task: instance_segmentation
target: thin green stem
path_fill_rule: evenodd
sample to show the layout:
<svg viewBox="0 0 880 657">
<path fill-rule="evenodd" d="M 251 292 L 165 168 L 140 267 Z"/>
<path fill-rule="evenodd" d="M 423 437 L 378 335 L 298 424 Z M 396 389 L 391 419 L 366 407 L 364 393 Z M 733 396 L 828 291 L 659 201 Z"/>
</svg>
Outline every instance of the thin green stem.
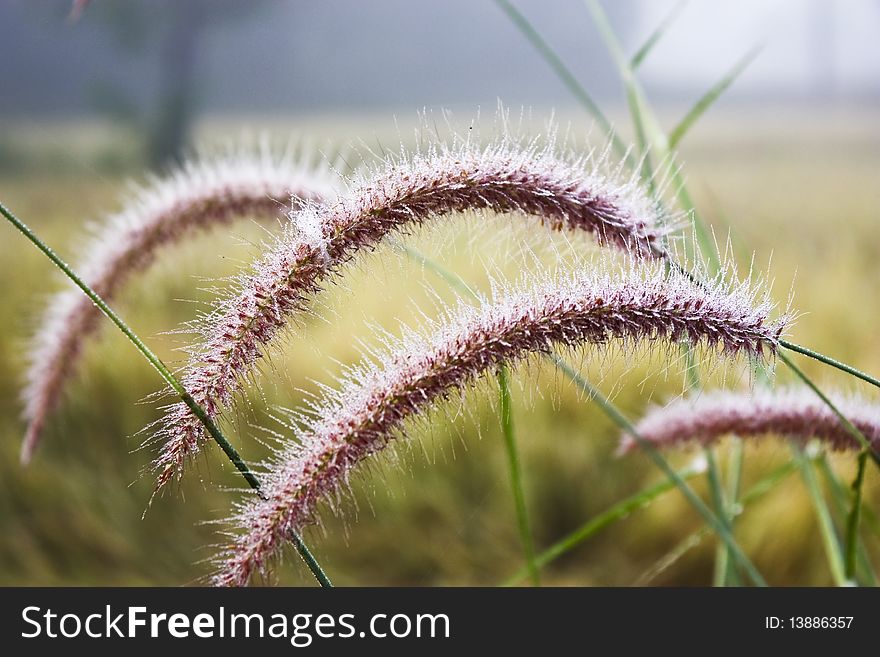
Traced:
<svg viewBox="0 0 880 657">
<path fill-rule="evenodd" d="M 801 468 L 805 484 L 809 491 L 816 512 L 826 549 L 826 554 L 829 561 L 829 566 L 838 585 L 849 585 L 853 580 L 846 574 L 841 553 L 840 541 L 831 521 L 831 515 L 824 497 L 818 489 L 812 466 Z M 837 407 L 795 363 L 784 353 L 780 350 L 779 357 L 806 386 L 810 388 L 831 411 L 836 415 L 847 430 L 859 443 L 862 447 L 862 452 L 866 454 L 870 453 L 878 464 L 877 455 L 871 450 L 870 445 L 864 435 L 841 413 Z"/>
<path fill-rule="evenodd" d="M 874 452 L 870 443 L 861 431 L 847 418 L 842 413 L 826 394 L 819 389 L 816 385 L 786 354 L 779 352 L 779 358 L 809 387 L 838 418 L 847 430 L 859 444 L 863 450 L 872 455 L 876 463 L 880 466 L 880 457 Z"/>
<path fill-rule="evenodd" d="M 706 447 L 703 452 L 707 462 L 707 479 L 713 506 L 718 517 L 724 521 L 727 529 L 731 531 L 731 526 L 727 516 L 728 506 L 726 502 L 714 450 Z M 728 549 L 724 543 L 719 541 L 716 552 L 713 579 L 713 586 L 725 586 L 727 564 L 726 560 Z"/>
<path fill-rule="evenodd" d="M 823 472 L 831 487 L 836 499 L 840 501 L 839 509 L 845 514 L 844 507 L 849 501 L 849 496 L 843 483 L 831 468 L 826 459 L 820 459 L 819 464 Z M 880 519 L 875 512 L 872 511 L 870 507 L 864 507 L 861 514 L 862 518 L 862 525 L 867 527 L 875 535 L 880 537 Z"/>
<path fill-rule="evenodd" d="M 729 465 L 727 477 L 728 486 L 725 495 L 726 506 L 725 515 L 729 527 L 733 532 L 733 526 L 739 511 L 740 504 L 738 498 L 741 481 L 744 452 L 743 442 L 739 439 L 734 439 L 729 458 Z M 719 544 L 716 556 L 716 561 L 719 570 L 723 575 L 723 585 L 739 586 L 741 582 L 738 573 L 727 549 Z"/>
<path fill-rule="evenodd" d="M 880 388 L 880 379 L 859 370 L 835 359 L 803 346 L 788 341 L 780 338 L 779 344 L 783 347 L 801 354 L 835 368 L 852 375 L 879 388 Z"/>
<path fill-rule="evenodd" d="M 540 586 L 540 573 L 535 561 L 535 551 L 525 498 L 520 461 L 516 444 L 512 415 L 509 373 L 507 367 L 503 366 L 499 370 L 497 376 L 499 386 L 501 425 L 505 444 L 517 518 L 518 529 L 532 583 L 536 586 Z M 418 251 L 402 244 L 394 245 L 412 259 L 442 278 L 452 287 L 461 291 L 472 298 L 477 298 L 477 294 L 461 276 L 444 268 L 431 260 Z"/>
<path fill-rule="evenodd" d="M 516 443 L 513 422 L 509 375 L 507 367 L 503 365 L 499 368 L 497 375 L 500 397 L 500 418 L 507 456 L 520 537 L 525 555 L 527 567 L 533 586 L 540 586 L 540 578 L 539 569 L 535 560 L 535 551 L 525 498 L 521 466 Z"/>
<path fill-rule="evenodd" d="M 295 532 L 290 532 L 290 538 L 300 556 L 322 588 L 332 588 L 333 584 L 317 560 L 307 546 L 300 535 Z"/>
<path fill-rule="evenodd" d="M 216 424 L 192 397 L 162 361 L 100 296 L 49 246 L 7 208 L 0 202 L 0 213 L 69 278 L 127 338 L 160 375 L 201 422 L 214 440 L 252 488 L 259 492 L 260 483 L 244 461 Z M 293 534 L 292 539 L 307 565 L 322 586 L 332 586 L 329 579 L 301 539 L 298 535 Z"/>
<path fill-rule="evenodd" d="M 648 108 L 644 93 L 636 77 L 633 64 L 624 56 L 622 47 L 601 4 L 595 0 L 586 0 L 587 7 L 617 67 L 625 88 L 627 101 L 639 149 L 642 154 L 641 178 L 654 202 L 661 209 L 663 205 L 655 185 L 648 138 L 646 134 L 646 124 L 650 133 L 650 144 L 660 155 L 661 159 L 670 156 L 668 141 L 656 118 Z M 732 532 L 732 523 L 715 457 L 715 449 L 709 448 L 704 451 L 708 464 L 707 477 L 716 513 L 725 521 L 728 529 Z M 735 577 L 736 571 L 727 569 L 731 561 L 729 550 L 722 541 L 717 545 L 714 584 L 720 586 L 726 583 L 729 575 Z M 701 388 L 699 372 L 691 346 L 686 343 L 683 347 L 686 353 L 688 386 L 692 392 Z M 671 259 L 667 259 L 667 269 L 672 269 Z M 659 38 L 662 30 L 654 35 Z M 689 205 L 691 200 L 686 196 Z"/>
<path fill-rule="evenodd" d="M 862 500 L 862 491 L 868 454 L 865 450 L 859 454 L 857 474 L 852 485 L 853 496 L 852 507 L 847 519 L 846 536 L 845 575 L 850 580 L 855 579 L 859 540 L 859 531 L 860 511 Z"/>
<path fill-rule="evenodd" d="M 689 550 L 695 548 L 710 532 L 710 527 L 705 526 L 690 535 L 636 581 L 637 586 L 645 585 L 684 556 Z M 791 461 L 776 469 L 766 477 L 755 484 L 743 495 L 742 502 L 735 510 L 734 515 L 739 515 L 746 504 L 750 504 L 766 494 L 785 478 L 797 469 L 797 465 Z"/>
<path fill-rule="evenodd" d="M 615 505 L 591 519 L 540 553 L 536 558 L 538 565 L 543 568 L 549 564 L 614 523 L 627 517 L 633 512 L 647 506 L 662 495 L 677 487 L 668 478 L 614 504 Z M 798 468 L 795 463 L 789 462 L 777 468 L 752 486 L 742 497 L 742 506 L 755 501 L 767 493 Z M 705 463 L 695 463 L 678 471 L 683 480 L 689 480 L 704 473 Z M 527 569 L 522 568 L 503 583 L 504 586 L 511 586 L 524 579 L 528 574 Z M 708 526 L 699 531 L 701 537 L 712 530 Z"/>
<path fill-rule="evenodd" d="M 671 567 L 685 556 L 689 552 L 699 546 L 705 537 L 711 534 L 711 529 L 705 525 L 687 536 L 653 564 L 636 579 L 634 586 L 639 587 L 645 586 Z"/>
<path fill-rule="evenodd" d="M 394 246 L 401 251 L 408 257 L 446 281 L 450 286 L 464 293 L 472 299 L 477 299 L 478 295 L 473 289 L 461 276 L 443 267 L 426 256 L 417 250 L 395 241 Z"/>
</svg>

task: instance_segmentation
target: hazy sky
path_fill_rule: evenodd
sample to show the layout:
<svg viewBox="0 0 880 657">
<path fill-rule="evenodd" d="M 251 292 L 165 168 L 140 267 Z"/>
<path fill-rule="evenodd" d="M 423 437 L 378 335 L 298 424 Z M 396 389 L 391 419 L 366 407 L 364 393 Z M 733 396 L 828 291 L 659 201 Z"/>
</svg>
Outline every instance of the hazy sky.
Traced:
<svg viewBox="0 0 880 657">
<path fill-rule="evenodd" d="M 839 92 L 867 93 L 880 91 L 880 0 L 740 0 L 736 1 L 690 0 L 645 65 L 644 72 L 649 80 L 662 85 L 689 86 L 695 83 L 704 86 L 712 82 L 754 44 L 763 44 L 763 50 L 735 86 L 741 92 L 752 90 L 771 91 L 775 88 L 809 91 L 813 85 L 832 75 Z M 674 0 L 642 0 L 637 33 L 648 34 L 678 2 Z"/>
<path fill-rule="evenodd" d="M 493 0 L 266 0 L 253 11 L 213 21 L 198 32 L 194 88 L 200 112 L 294 113 L 330 109 L 350 111 L 372 108 L 413 111 L 426 106 L 494 106 L 497 98 L 512 106 L 573 106 L 572 96 Z M 700 95 L 756 43 L 765 48 L 721 102 L 735 102 L 744 98 L 860 100 L 880 100 L 880 0 L 691 0 L 639 72 L 653 98 L 681 103 Z M 146 0 L 94 0 L 76 26 L 64 21 L 71 0 L 0 0 L 0 115 L 79 114 L 110 106 L 150 108 L 155 102 L 162 77 L 159 63 L 168 23 L 167 0 L 152 5 Z M 513 0 L 585 85 L 602 103 L 622 101 L 619 78 L 582 0 Z M 604 0 L 605 7 L 627 50 L 631 54 L 675 4 L 677 0 Z M 154 26 L 139 40 L 109 28 L 108 10 L 121 14 L 139 5 L 145 15 L 128 23 L 137 33 L 139 22 Z"/>
</svg>

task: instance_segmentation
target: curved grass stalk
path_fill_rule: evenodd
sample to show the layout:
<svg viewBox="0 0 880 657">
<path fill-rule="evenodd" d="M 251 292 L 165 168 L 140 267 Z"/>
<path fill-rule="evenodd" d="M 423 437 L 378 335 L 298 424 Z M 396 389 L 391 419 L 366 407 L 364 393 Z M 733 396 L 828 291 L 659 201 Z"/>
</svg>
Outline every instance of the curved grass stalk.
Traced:
<svg viewBox="0 0 880 657">
<path fill-rule="evenodd" d="M 576 385 L 583 392 L 625 433 L 632 427 L 623 415 L 601 391 L 591 384 L 570 365 L 556 354 L 544 354 L 545 358 Z M 412 259 L 439 276 L 450 285 L 473 299 L 478 299 L 478 296 L 459 275 L 438 264 L 412 248 L 400 245 L 403 252 Z M 735 573 L 732 562 L 736 560 L 736 556 L 722 539 L 723 553 L 728 566 L 725 570 L 731 573 Z M 727 526 L 732 526 L 737 493 L 733 490 L 728 501 L 730 508 L 725 510 Z M 672 469 L 659 452 L 655 451 L 652 458 L 657 466 L 667 473 Z M 693 353 L 687 349 L 686 354 L 689 359 L 689 373 L 693 368 Z M 669 485 L 675 487 L 681 486 L 674 476 L 669 478 Z M 683 494 L 690 498 L 689 491 L 682 487 Z"/>
<path fill-rule="evenodd" d="M 598 278 L 580 270 L 567 280 L 546 279 L 526 292 L 506 293 L 476 309 L 462 305 L 436 326 L 430 335 L 410 334 L 398 348 L 376 358 L 388 364 L 385 370 L 364 366 L 349 373 L 342 390 L 314 409 L 319 419 L 280 452 L 267 473 L 266 498 L 246 503 L 234 519 L 242 530 L 226 553 L 215 583 L 223 585 L 244 585 L 253 573 L 264 570 L 276 552 L 282 536 L 313 521 L 318 502 L 336 493 L 360 462 L 384 448 L 402 428 L 404 422 L 496 366 L 514 363 L 534 353 L 549 353 L 552 346 L 602 345 L 613 339 L 633 343 L 687 339 L 696 345 L 717 346 L 727 355 L 746 354 L 756 358 L 773 352 L 786 322 L 767 322 L 768 306 L 754 303 L 753 295 L 741 287 L 732 292 L 695 287 L 684 279 L 666 277 L 661 266 L 629 271 L 622 279 Z M 692 490 L 689 499 L 727 542 L 733 543 L 730 534 Z M 740 551 L 736 551 L 756 583 L 764 581 Z M 676 484 L 690 491 L 678 476 Z"/>
<path fill-rule="evenodd" d="M 503 140 L 483 149 L 461 141 L 450 146 L 435 144 L 409 160 L 387 163 L 384 169 L 355 183 L 352 189 L 333 203 L 308 207 L 296 214 L 281 241 L 254 266 L 252 274 L 242 279 L 238 293 L 223 303 L 204 329 L 204 345 L 195 351 L 182 383 L 213 418 L 231 402 L 244 376 L 251 372 L 264 350 L 332 274 L 361 251 L 371 249 L 390 233 L 411 229 L 435 217 L 468 210 L 488 210 L 498 213 L 522 212 L 554 228 L 592 233 L 600 244 L 614 246 L 637 257 L 663 259 L 666 255 L 656 244 L 667 228 L 652 203 L 641 194 L 635 181 L 615 185 L 598 175 L 590 161 L 559 159 L 550 148 L 522 147 Z M 157 462 L 158 488 L 182 473 L 186 460 L 197 452 L 205 434 L 186 407 L 178 404 L 170 408 L 156 438 L 164 444 Z"/>
<path fill-rule="evenodd" d="M 282 202 L 314 200 L 328 196 L 334 190 L 328 170 L 310 165 L 308 158 L 289 155 L 277 157 L 264 148 L 256 152 L 243 151 L 220 157 L 206 156 L 188 163 L 168 176 L 150 179 L 147 185 L 136 189 L 127 198 L 123 209 L 92 229 L 95 234 L 84 249 L 83 262 L 76 268 L 83 280 L 105 300 L 113 300 L 129 280 L 149 267 L 161 251 L 194 235 L 243 218 L 274 220 L 281 215 Z M 58 404 L 65 385 L 75 371 L 84 343 L 99 329 L 101 312 L 90 299 L 72 287 L 54 295 L 49 302 L 32 347 L 26 387 L 23 394 L 27 427 L 21 451 L 22 463 L 30 462 L 48 417 Z"/>
<path fill-rule="evenodd" d="M 72 281 L 82 292 L 126 337 L 175 392 L 182 401 L 203 424 L 208 433 L 223 451 L 253 489 L 259 491 L 260 483 L 234 448 L 214 422 L 195 401 L 161 360 L 134 332 L 94 289 L 90 287 L 80 276 L 25 224 L 0 202 L 0 213 Z M 293 541 L 300 555 L 322 586 L 333 586 L 327 576 L 298 534 L 292 532 L 289 536 Z"/>
</svg>

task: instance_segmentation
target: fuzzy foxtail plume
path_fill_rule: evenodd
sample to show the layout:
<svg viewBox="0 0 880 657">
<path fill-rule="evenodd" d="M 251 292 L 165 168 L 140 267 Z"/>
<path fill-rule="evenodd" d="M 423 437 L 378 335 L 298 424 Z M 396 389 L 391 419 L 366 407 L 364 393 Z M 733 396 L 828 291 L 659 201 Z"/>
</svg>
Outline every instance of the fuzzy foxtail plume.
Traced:
<svg viewBox="0 0 880 657">
<path fill-rule="evenodd" d="M 292 313 L 305 307 L 310 296 L 319 291 L 324 281 L 362 250 L 370 250 L 391 232 L 411 229 L 430 220 L 456 212 L 486 210 L 497 213 L 525 213 L 554 228 L 592 233 L 600 244 L 613 246 L 643 259 L 662 259 L 661 238 L 668 227 L 658 210 L 633 181 L 616 185 L 599 175 L 591 158 L 560 158 L 550 149 L 519 145 L 505 138 L 484 149 L 467 142 L 456 142 L 451 146 L 435 143 L 418 155 L 387 162 L 381 170 L 365 175 L 335 202 L 309 207 L 297 213 L 278 245 L 255 265 L 252 274 L 241 281 L 239 291 L 220 307 L 204 330 L 204 345 L 195 351 L 182 383 L 212 418 L 231 403 L 242 379 L 251 372 L 267 346 L 286 325 Z M 196 454 L 206 437 L 203 427 L 184 404 L 171 406 L 156 438 L 164 445 L 156 462 L 159 487 L 182 473 L 186 460 Z"/>
<path fill-rule="evenodd" d="M 548 278 L 524 292 L 506 292 L 476 308 L 462 304 L 424 333 L 411 334 L 379 360 L 388 364 L 382 370 L 365 364 L 346 378 L 340 390 L 315 408 L 320 418 L 281 450 L 265 474 L 261 498 L 243 504 L 234 520 L 240 531 L 221 559 L 221 569 L 214 579 L 217 585 L 245 585 L 253 573 L 264 572 L 290 532 L 298 532 L 314 520 L 317 503 L 338 493 L 358 464 L 381 450 L 401 432 L 405 421 L 426 411 L 434 403 L 472 384 L 477 378 L 504 363 L 515 364 L 532 354 L 549 352 L 552 348 L 603 345 L 613 340 L 634 343 L 686 341 L 698 348 L 713 348 L 730 357 L 742 354 L 757 358 L 774 354 L 787 320 L 769 321 L 770 303 L 756 301 L 748 287 L 729 289 L 717 284 L 696 287 L 682 277 L 666 277 L 661 266 L 653 265 L 627 271 L 623 276 L 599 276 L 583 270 L 566 279 Z"/>
<path fill-rule="evenodd" d="M 96 228 L 94 236 L 86 246 L 83 261 L 77 270 L 91 287 L 106 300 L 112 300 L 128 280 L 148 267 L 162 249 L 184 240 L 194 234 L 244 218 L 271 220 L 283 215 L 281 203 L 293 198 L 294 203 L 323 199 L 333 192 L 335 180 L 326 167 L 312 165 L 309 157 L 275 156 L 264 148 L 256 152 L 239 152 L 220 157 L 205 157 L 187 164 L 166 178 L 153 178 L 149 184 L 136 190 L 121 212 L 111 216 Z M 84 343 L 99 327 L 100 311 L 78 290 L 72 287 L 57 294 L 50 300 L 31 349 L 26 388 L 23 394 L 27 427 L 21 453 L 22 462 L 28 462 L 37 446 L 47 418 L 57 405 L 65 384 L 73 372 Z"/>
<path fill-rule="evenodd" d="M 804 442 L 812 438 L 818 438 L 831 448 L 838 450 L 858 450 L 861 446 L 835 413 L 811 391 L 803 388 L 789 388 L 778 390 L 757 390 L 751 393 L 724 391 L 705 393 L 693 399 L 679 399 L 665 406 L 651 409 L 636 426 L 639 435 L 657 447 L 663 448 L 688 443 L 711 444 L 728 435 L 734 434 L 744 438 L 773 434 Z M 837 394 L 830 397 L 841 412 L 865 437 L 876 453 L 880 453 L 880 405 L 872 404 L 858 398 Z M 623 453 L 636 447 L 632 439 L 623 437 L 620 448 Z"/>
</svg>

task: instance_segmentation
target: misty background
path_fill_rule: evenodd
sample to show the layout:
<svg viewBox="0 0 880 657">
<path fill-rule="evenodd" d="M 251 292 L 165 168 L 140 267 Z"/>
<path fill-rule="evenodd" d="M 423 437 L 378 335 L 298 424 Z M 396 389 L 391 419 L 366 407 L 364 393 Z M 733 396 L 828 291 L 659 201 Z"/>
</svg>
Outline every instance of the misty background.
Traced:
<svg viewBox="0 0 880 657">
<path fill-rule="evenodd" d="M 77 21 L 69 20 L 70 0 L 45 1 L 7 0 L 0 4 L 0 38 L 4 52 L 0 73 L 0 119 L 99 118 L 154 135 L 148 157 L 156 163 L 177 154 L 195 120 L 208 116 L 290 117 L 372 110 L 409 115 L 427 107 L 494 108 L 498 98 L 509 106 L 563 109 L 572 105 L 571 95 L 495 3 L 489 0 L 449 0 L 442 2 L 331 0 L 324 1 L 146 0 L 92 0 Z M 639 71 L 649 95 L 662 105 L 688 106 L 755 45 L 763 48 L 720 104 L 783 102 L 875 106 L 880 100 L 880 3 L 875 0 L 745 0 L 738 2 L 693 1 L 685 3 L 674 24 Z M 623 97 L 615 69 L 583 4 L 577 0 L 517 0 L 516 4 L 604 107 L 622 105 Z M 672 0 L 618 0 L 604 5 L 629 54 L 633 52 L 679 3 Z"/>
</svg>

